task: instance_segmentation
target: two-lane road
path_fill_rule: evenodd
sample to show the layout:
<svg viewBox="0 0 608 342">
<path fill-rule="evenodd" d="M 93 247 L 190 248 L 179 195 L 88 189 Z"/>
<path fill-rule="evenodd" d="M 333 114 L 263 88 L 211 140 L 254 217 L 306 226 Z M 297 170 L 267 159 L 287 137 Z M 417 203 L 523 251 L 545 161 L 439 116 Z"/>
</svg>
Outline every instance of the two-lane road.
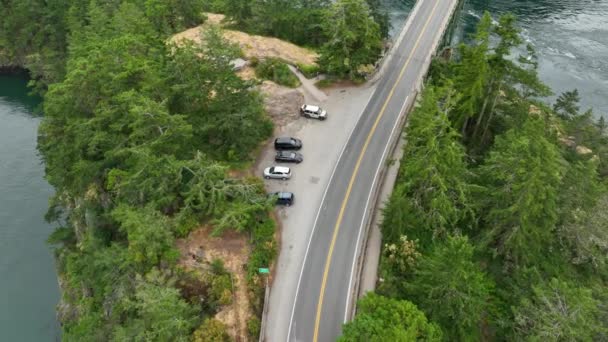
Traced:
<svg viewBox="0 0 608 342">
<path fill-rule="evenodd" d="M 436 44 L 442 35 L 441 31 L 448 20 L 457 0 L 419 0 L 417 12 L 411 16 L 403 38 L 396 49 L 375 92 L 351 135 L 334 171 L 321 204 L 307 249 L 298 284 L 288 332 L 288 341 L 334 342 L 341 332 L 341 326 L 349 316 L 350 293 L 353 285 L 354 265 L 358 255 L 362 229 L 366 221 L 372 193 L 377 186 L 379 171 L 385 162 L 389 141 L 397 126 L 407 98 L 413 94 Z"/>
</svg>

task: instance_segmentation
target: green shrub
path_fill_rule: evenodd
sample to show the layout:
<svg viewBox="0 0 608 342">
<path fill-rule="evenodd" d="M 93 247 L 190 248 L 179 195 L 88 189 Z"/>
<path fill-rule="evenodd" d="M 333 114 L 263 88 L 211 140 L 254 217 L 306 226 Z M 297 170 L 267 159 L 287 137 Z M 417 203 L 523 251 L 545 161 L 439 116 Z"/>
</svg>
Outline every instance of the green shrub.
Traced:
<svg viewBox="0 0 608 342">
<path fill-rule="evenodd" d="M 227 332 L 227 328 L 225 324 L 218 320 L 211 318 L 207 318 L 203 322 L 198 329 L 193 333 L 192 340 L 195 342 L 229 342 L 234 341 Z"/>
<path fill-rule="evenodd" d="M 329 79 L 324 79 L 320 80 L 314 84 L 319 88 L 327 88 L 333 85 L 336 81 L 336 80 L 328 78 Z"/>
<path fill-rule="evenodd" d="M 211 287 L 209 292 L 210 300 L 215 303 L 219 306 L 228 305 L 232 303 L 232 285 L 231 276 L 228 274 L 221 275 L 217 275 L 213 276 L 211 283 Z"/>
<path fill-rule="evenodd" d="M 258 340 L 259 338 L 260 333 L 261 329 L 261 322 L 259 318 L 255 316 L 252 316 L 247 322 L 247 329 L 249 337 L 252 340 Z"/>
<path fill-rule="evenodd" d="M 267 219 L 253 228 L 252 235 L 252 241 L 253 249 L 248 262 L 247 276 L 249 283 L 254 282 L 255 276 L 258 272 L 258 269 L 264 267 L 269 267 L 276 256 L 277 252 L 276 242 L 274 238 L 274 234 L 276 229 L 276 225 L 274 221 Z"/>
<path fill-rule="evenodd" d="M 211 268 L 211 272 L 216 275 L 221 275 L 228 274 L 228 272 L 225 267 L 222 259 L 216 258 L 215 260 L 214 258 L 210 264 Z"/>
<path fill-rule="evenodd" d="M 278 59 L 273 58 L 269 58 L 259 62 L 255 67 L 256 75 L 257 77 L 269 80 L 281 85 L 294 88 L 299 86 L 301 84 L 298 78 L 293 74 L 289 68 L 285 63 Z"/>
<path fill-rule="evenodd" d="M 306 78 L 310 79 L 315 77 L 321 72 L 321 68 L 318 65 L 314 64 L 310 64 L 296 63 L 296 65 L 298 69 Z"/>
</svg>

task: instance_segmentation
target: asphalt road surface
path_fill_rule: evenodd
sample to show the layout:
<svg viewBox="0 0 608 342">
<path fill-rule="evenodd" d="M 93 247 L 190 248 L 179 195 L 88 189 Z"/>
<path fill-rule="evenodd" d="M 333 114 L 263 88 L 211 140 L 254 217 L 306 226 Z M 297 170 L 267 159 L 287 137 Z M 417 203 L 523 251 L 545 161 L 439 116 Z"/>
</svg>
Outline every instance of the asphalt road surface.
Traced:
<svg viewBox="0 0 608 342">
<path fill-rule="evenodd" d="M 351 135 L 334 171 L 321 204 L 307 249 L 299 280 L 288 332 L 288 341 L 334 342 L 341 333 L 342 324 L 347 320 L 353 277 L 354 263 L 357 258 L 359 242 L 370 203 L 370 195 L 377 184 L 378 171 L 384 162 L 389 141 L 394 129 L 399 129 L 397 123 L 407 98 L 413 94 L 434 46 L 442 35 L 441 29 L 445 24 L 457 0 L 419 0 L 418 8 L 386 68 L 375 92 Z"/>
</svg>

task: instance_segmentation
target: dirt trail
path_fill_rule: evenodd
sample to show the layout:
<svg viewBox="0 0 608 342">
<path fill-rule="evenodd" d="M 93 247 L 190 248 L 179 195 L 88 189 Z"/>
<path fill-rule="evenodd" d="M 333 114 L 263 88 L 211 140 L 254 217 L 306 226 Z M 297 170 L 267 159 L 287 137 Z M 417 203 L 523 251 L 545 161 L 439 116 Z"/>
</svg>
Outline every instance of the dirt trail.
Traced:
<svg viewBox="0 0 608 342">
<path fill-rule="evenodd" d="M 308 93 L 308 94 L 315 102 L 320 103 L 325 101 L 329 97 L 325 93 L 316 86 L 315 83 L 318 80 L 315 78 L 311 79 L 307 79 L 303 74 L 292 65 L 288 65 L 291 71 L 297 76 L 301 83 L 301 89 Z"/>
</svg>

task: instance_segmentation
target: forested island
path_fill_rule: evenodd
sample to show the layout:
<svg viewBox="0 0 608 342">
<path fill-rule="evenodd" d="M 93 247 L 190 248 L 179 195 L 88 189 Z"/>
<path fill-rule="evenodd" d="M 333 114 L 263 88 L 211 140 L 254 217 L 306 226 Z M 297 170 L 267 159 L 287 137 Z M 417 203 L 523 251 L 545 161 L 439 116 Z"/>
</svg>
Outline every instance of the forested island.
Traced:
<svg viewBox="0 0 608 342">
<path fill-rule="evenodd" d="M 201 32 L 201 43 L 170 41 L 172 35 L 205 22 L 206 12 L 225 13 L 229 27 L 254 34 L 273 36 L 320 51 L 319 64 L 297 66 L 305 73 L 326 72 L 339 78 L 360 79 L 379 57 L 388 29 L 387 16 L 378 11 L 378 0 L 324 0 L 274 1 L 222 0 L 44 1 L 0 1 L 0 65 L 4 71 L 28 69 L 32 91 L 42 96 L 44 118 L 39 129 L 38 148 L 46 166 L 46 178 L 56 191 L 45 219 L 58 227 L 48 240 L 55 248 L 62 299 L 57 311 L 62 328 L 62 339 L 69 341 L 143 340 L 150 341 L 231 341 L 225 325 L 213 316 L 233 302 L 234 277 L 219 258 L 194 269 L 183 267 L 183 257 L 175 244 L 199 227 L 210 227 L 212 237 L 228 231 L 243 235 L 250 247 L 245 266 L 248 303 L 246 329 L 250 340 L 258 339 L 265 283 L 258 269 L 271 266 L 277 254 L 272 198 L 268 197 L 260 179 L 243 172 L 255 157 L 257 149 L 272 134 L 273 124 L 266 114 L 254 82 L 237 77 L 232 62 L 243 55 L 239 47 L 225 40 L 219 27 L 210 27 Z M 276 74 L 287 69 L 282 61 L 260 62 L 259 75 L 278 81 L 290 81 Z M 332 25 L 338 17 L 344 25 Z"/>
<path fill-rule="evenodd" d="M 528 341 L 602 341 L 608 339 L 608 253 L 608 191 L 606 187 L 608 172 L 608 143 L 605 118 L 580 109 L 578 92 L 574 90 L 560 95 L 551 107 L 541 100 L 552 91 L 538 79 L 536 55 L 530 46 L 520 58 L 513 58 L 513 51 L 523 43 L 513 15 L 503 15 L 496 24 L 486 12 L 470 42 L 459 46 L 454 60 L 435 60 L 418 106 L 410 115 L 398 182 L 384 212 L 382 231 L 384 244 L 377 290 L 360 300 L 356 319 L 345 326 L 342 341 L 467 341 L 490 340 Z"/>
<path fill-rule="evenodd" d="M 219 258 L 196 270 L 182 267 L 176 242 L 203 225 L 215 236 L 235 232 L 245 237 L 250 249 L 246 266 L 247 295 L 251 306 L 246 330 L 251 341 L 259 336 L 264 280 L 257 270 L 271 266 L 277 255 L 276 223 L 272 215 L 272 205 L 260 180 L 242 173 L 274 128 L 252 83 L 236 76 L 231 62 L 243 55 L 238 47 L 226 41 L 218 27 L 203 31 L 203 43 L 170 44 L 171 35 L 205 22 L 205 12 L 224 13 L 232 29 L 283 39 L 319 51 L 318 64 L 297 66 L 305 73 L 323 72 L 333 77 L 361 81 L 380 56 L 389 29 L 388 18 L 379 0 L 307 0 L 275 1 L 249 0 L 13 1 L 0 1 L 0 67 L 28 69 L 33 91 L 43 96 L 44 119 L 39 131 L 39 149 L 46 166 L 46 178 L 56 191 L 45 219 L 59 227 L 48 239 L 56 248 L 56 259 L 63 296 L 58 311 L 65 341 L 145 340 L 156 341 L 232 341 L 225 325 L 214 316 L 233 300 L 232 274 Z M 486 14 L 471 41 L 458 47 L 451 60 L 436 59 L 416 109 L 410 115 L 398 183 L 385 209 L 382 229 L 384 245 L 377 290 L 360 300 L 355 320 L 344 327 L 343 341 L 480 340 L 608 340 L 608 265 L 608 217 L 605 211 L 608 200 L 608 144 L 605 120 L 579 108 L 577 91 L 563 93 L 552 106 L 542 100 L 552 92 L 537 78 L 535 53 L 530 47 L 522 58 L 513 58 L 513 50 L 523 44 L 514 17 L 506 14 L 495 24 Z M 275 77 L 285 64 L 274 60 L 266 73 Z"/>
</svg>

